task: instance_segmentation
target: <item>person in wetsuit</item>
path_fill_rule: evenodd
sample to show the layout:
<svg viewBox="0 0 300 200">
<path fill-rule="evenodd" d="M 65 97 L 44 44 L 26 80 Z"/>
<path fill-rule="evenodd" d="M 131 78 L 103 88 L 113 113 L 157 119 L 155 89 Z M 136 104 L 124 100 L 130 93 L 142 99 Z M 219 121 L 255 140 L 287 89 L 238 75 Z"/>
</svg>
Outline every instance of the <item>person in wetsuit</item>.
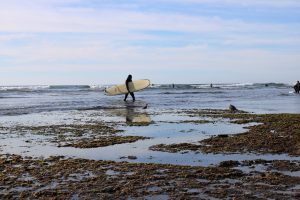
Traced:
<svg viewBox="0 0 300 200">
<path fill-rule="evenodd" d="M 124 100 L 125 102 L 128 96 L 129 93 L 132 97 L 133 101 L 135 101 L 135 97 L 133 92 L 130 92 L 129 85 L 128 85 L 131 81 L 132 83 L 132 75 L 128 75 L 127 79 L 126 80 L 126 84 L 125 82 L 126 86 L 126 87 L 128 91 L 129 92 L 125 94 L 125 96 Z"/>
</svg>

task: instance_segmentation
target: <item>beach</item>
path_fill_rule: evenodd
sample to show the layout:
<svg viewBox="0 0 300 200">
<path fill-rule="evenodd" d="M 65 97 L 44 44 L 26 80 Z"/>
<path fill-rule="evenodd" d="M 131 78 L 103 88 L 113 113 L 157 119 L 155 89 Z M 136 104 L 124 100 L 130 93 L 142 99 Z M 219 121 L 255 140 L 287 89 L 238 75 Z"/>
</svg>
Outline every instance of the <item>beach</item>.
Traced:
<svg viewBox="0 0 300 200">
<path fill-rule="evenodd" d="M 206 199 L 300 199 L 300 96 L 292 92 L 292 85 L 279 83 L 246 83 L 244 84 L 214 84 L 212 88 L 207 84 L 176 84 L 174 88 L 172 84 L 154 84 L 145 90 L 136 93 L 136 103 L 128 97 L 127 103 L 123 101 L 123 96 L 110 97 L 103 94 L 103 89 L 110 85 L 91 86 L 0 86 L 0 160 L 1 164 L 0 181 L 0 199 L 32 199 Z M 230 104 L 234 105 L 238 108 L 238 112 L 232 112 L 228 109 Z M 142 108 L 148 103 L 147 109 Z"/>
</svg>

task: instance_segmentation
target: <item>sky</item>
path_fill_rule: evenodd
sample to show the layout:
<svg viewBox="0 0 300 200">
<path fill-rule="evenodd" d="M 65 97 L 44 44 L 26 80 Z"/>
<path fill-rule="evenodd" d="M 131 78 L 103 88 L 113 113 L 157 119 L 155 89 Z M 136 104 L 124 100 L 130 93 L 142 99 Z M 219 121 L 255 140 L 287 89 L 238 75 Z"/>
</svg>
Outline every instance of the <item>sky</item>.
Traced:
<svg viewBox="0 0 300 200">
<path fill-rule="evenodd" d="M 275 82 L 292 83 L 300 79 L 300 0 L 138 0 L 0 0 L 0 85 L 34 85 L 63 84 L 106 84 L 123 83 L 128 74 L 132 74 L 134 79 L 150 79 L 152 83 L 236 83 Z"/>
</svg>

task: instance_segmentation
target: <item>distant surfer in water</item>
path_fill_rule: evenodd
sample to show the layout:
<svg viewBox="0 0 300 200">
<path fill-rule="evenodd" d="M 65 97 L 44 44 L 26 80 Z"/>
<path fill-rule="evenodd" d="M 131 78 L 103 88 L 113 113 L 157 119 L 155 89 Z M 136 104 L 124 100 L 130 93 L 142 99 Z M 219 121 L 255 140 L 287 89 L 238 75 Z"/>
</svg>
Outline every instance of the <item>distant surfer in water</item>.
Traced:
<svg viewBox="0 0 300 200">
<path fill-rule="evenodd" d="M 295 93 L 299 93 L 300 89 L 300 82 L 298 80 L 296 84 L 294 87 Z"/>
<path fill-rule="evenodd" d="M 125 94 L 124 102 L 125 100 L 126 102 L 126 100 L 128 96 L 129 93 L 132 97 L 133 101 L 135 101 L 135 97 L 133 92 L 130 92 L 129 85 L 130 82 L 132 82 L 132 75 L 128 75 L 127 79 L 126 80 L 126 84 L 125 82 L 126 86 L 126 87 L 128 91 L 129 92 Z"/>
</svg>

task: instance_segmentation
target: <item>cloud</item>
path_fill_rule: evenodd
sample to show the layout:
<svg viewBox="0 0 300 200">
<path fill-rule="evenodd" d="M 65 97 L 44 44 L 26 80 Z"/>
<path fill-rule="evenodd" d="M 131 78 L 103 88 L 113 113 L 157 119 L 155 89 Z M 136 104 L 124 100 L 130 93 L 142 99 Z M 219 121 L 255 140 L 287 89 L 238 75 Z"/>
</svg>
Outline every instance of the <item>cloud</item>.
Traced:
<svg viewBox="0 0 300 200">
<path fill-rule="evenodd" d="M 287 46 L 296 47 L 300 46 L 300 38 L 298 37 L 284 37 L 286 38 L 278 37 L 271 37 L 263 36 L 259 37 L 242 35 L 235 35 L 231 36 L 228 36 L 224 42 L 225 45 L 237 45 L 242 46 L 240 45 L 247 46 L 256 46 L 258 45 L 267 47 L 272 46 Z"/>
<path fill-rule="evenodd" d="M 158 48 L 154 50 L 146 48 L 138 47 L 114 49 L 100 48 L 91 48 L 87 47 L 78 49 L 70 47 L 63 48 L 59 46 L 46 47 L 44 53 L 42 44 L 39 49 L 34 48 L 20 59 L 11 61 L 9 67 L 1 66 L 1 80 L 7 80 L 7 74 L 14 74 L 12 77 L 18 74 L 25 77 L 30 76 L 32 80 L 35 84 L 43 84 L 51 82 L 55 80 L 59 83 L 75 84 L 82 83 L 118 83 L 129 73 L 133 73 L 135 77 L 146 77 L 157 83 L 170 81 L 181 82 L 207 82 L 211 81 L 216 82 L 237 82 L 245 80 L 252 82 L 260 80 L 274 80 L 289 81 L 296 78 L 297 71 L 299 71 L 300 58 L 298 53 L 282 52 L 276 52 L 268 50 L 255 49 L 233 50 L 211 49 L 205 45 L 195 46 L 189 46 L 173 48 Z M 61 77 L 65 76 L 69 78 L 63 78 L 59 81 L 56 76 Z M 38 79 L 41 75 L 45 79 Z M 11 82 L 18 81 L 11 78 Z M 36 54 L 37 59 L 33 56 Z M 284 78 L 281 74 L 285 74 Z"/>
<path fill-rule="evenodd" d="M 163 2 L 174 3 L 174 2 L 181 3 L 179 2 L 184 3 L 203 4 L 218 5 L 218 6 L 222 5 L 239 6 L 246 7 L 250 6 L 261 7 L 266 7 L 291 8 L 300 7 L 300 2 L 297 0 L 187 0 L 183 1 L 177 0 L 156 0 L 159 2 Z"/>
<path fill-rule="evenodd" d="M 156 72 L 167 71 L 172 75 L 172 70 L 182 73 L 208 71 L 218 72 L 233 71 L 244 72 L 268 71 L 281 70 L 283 65 L 287 71 L 299 71 L 299 45 L 300 23 L 290 22 L 286 19 L 281 22 L 262 22 L 258 19 L 236 18 L 229 18 L 220 14 L 219 16 L 189 13 L 189 7 L 185 8 L 182 12 L 168 11 L 159 8 L 160 2 L 172 5 L 178 8 L 183 4 L 188 4 L 192 6 L 207 5 L 214 5 L 221 10 L 232 6 L 266 8 L 272 7 L 287 9 L 299 7 L 300 2 L 291 0 L 286 1 L 272 0 L 247 0 L 243 1 L 231 0 L 190 0 L 184 1 L 172 0 L 134 1 L 127 3 L 108 1 L 59 0 L 5 1 L 0 1 L 0 68 L 2 73 L 46 73 L 50 72 L 59 73 L 107 72 L 112 74 L 117 71 L 125 72 L 132 71 L 146 71 L 150 69 Z M 146 6 L 152 6 L 157 5 L 151 9 L 142 9 Z"/>
<path fill-rule="evenodd" d="M 174 31 L 197 32 L 237 31 L 268 30 L 276 29 L 277 31 L 287 27 L 283 25 L 270 25 L 258 23 L 251 23 L 240 20 L 225 20 L 219 17 L 211 16 L 192 16 L 187 13 L 183 14 L 169 13 L 146 12 L 141 10 L 124 9 L 112 8 L 97 8 L 90 7 L 88 8 L 83 5 L 77 7 L 65 6 L 69 3 L 79 3 L 82 1 L 70 0 L 62 4 L 58 3 L 62 1 L 55 1 L 50 3 L 50 1 L 33 1 L 37 4 L 17 3 L 5 3 L 0 8 L 0 31 L 5 32 L 87 32 L 116 33 L 125 32 L 129 30 L 169 30 Z M 228 3 L 234 3 L 239 1 L 225 1 Z M 195 2 L 206 2 L 204 1 L 192 1 Z"/>
<path fill-rule="evenodd" d="M 19 52 L 15 52 L 19 59 L 15 60 L 11 60 L 11 65 L 16 67 L 2 67 L 2 70 L 27 70 L 38 71 L 64 71 L 68 70 L 79 71 L 93 70 L 97 71 L 118 70 L 121 68 L 132 70 L 145 69 L 150 68 L 154 70 L 163 69 L 205 69 L 205 68 L 218 70 L 222 69 L 231 70 L 247 70 L 263 68 L 274 69 L 280 70 L 282 66 L 288 68 L 299 65 L 294 63 L 300 63 L 300 58 L 297 53 L 285 52 L 277 52 L 270 50 L 251 49 L 237 50 L 226 50 L 209 48 L 205 45 L 201 45 L 172 48 L 159 48 L 153 49 L 138 47 L 108 48 L 107 46 L 101 47 L 101 45 L 92 47 L 87 46 L 69 47 L 44 44 L 37 47 L 20 49 Z"/>
</svg>

